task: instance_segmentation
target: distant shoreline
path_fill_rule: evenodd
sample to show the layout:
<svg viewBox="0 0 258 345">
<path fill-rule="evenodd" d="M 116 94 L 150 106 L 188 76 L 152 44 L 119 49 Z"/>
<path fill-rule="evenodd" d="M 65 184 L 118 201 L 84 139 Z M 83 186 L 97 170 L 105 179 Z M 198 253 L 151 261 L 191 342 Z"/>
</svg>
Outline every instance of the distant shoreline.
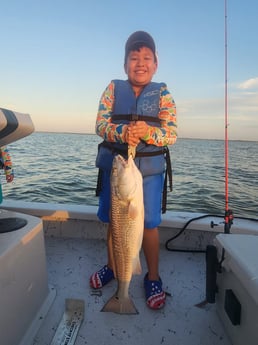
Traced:
<svg viewBox="0 0 258 345">
<path fill-rule="evenodd" d="M 73 132 L 66 132 L 48 131 L 36 131 L 33 133 L 37 133 L 54 134 L 59 134 L 64 135 L 62 134 L 81 135 L 96 135 L 95 133 L 91 133 Z M 224 141 L 224 139 L 206 138 L 195 138 L 183 137 L 179 137 L 178 140 L 182 139 L 185 140 L 205 140 L 220 141 Z M 247 142 L 257 142 L 258 144 L 258 140 L 233 139 L 229 139 L 229 141 Z"/>
</svg>

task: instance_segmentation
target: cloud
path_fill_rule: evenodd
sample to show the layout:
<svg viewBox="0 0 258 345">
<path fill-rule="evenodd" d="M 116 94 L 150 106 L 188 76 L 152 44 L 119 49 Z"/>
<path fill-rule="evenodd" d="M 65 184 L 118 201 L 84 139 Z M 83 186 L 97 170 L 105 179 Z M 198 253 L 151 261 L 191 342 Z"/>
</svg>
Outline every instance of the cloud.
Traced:
<svg viewBox="0 0 258 345">
<path fill-rule="evenodd" d="M 199 99 L 182 99 L 177 101 L 179 133 L 179 137 L 219 139 L 224 139 L 225 125 L 225 120 L 224 97 L 219 98 Z M 258 111 L 258 103 L 257 92 L 248 92 L 240 90 L 242 91 L 230 93 L 228 101 L 228 112 L 229 134 L 230 139 L 235 140 L 252 140 L 257 141 L 258 125 L 258 119 L 257 115 Z"/>
<path fill-rule="evenodd" d="M 241 89 L 245 90 L 250 89 L 258 88 L 258 77 L 254 78 L 251 78 L 239 84 L 238 83 L 238 88 Z"/>
<path fill-rule="evenodd" d="M 257 93 L 246 93 L 238 94 L 236 93 L 231 95 L 230 94 L 229 101 L 230 106 L 234 108 L 234 109 L 238 109 L 241 111 L 245 110 L 246 111 L 253 112 L 257 119 L 258 107 L 258 97 Z"/>
</svg>

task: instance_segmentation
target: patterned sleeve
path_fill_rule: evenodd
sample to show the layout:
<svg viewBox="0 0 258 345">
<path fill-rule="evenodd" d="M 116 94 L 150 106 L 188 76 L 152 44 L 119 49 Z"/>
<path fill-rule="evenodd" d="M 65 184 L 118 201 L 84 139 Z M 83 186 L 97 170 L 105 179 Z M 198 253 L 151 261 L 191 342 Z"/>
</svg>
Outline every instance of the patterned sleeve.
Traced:
<svg viewBox="0 0 258 345">
<path fill-rule="evenodd" d="M 6 146 L 0 148 L 0 153 L 2 160 L 2 167 L 4 170 L 6 176 L 11 175 L 13 175 L 13 173 L 11 157 L 7 148 L 8 147 L 4 147 Z"/>
<path fill-rule="evenodd" d="M 114 99 L 114 87 L 115 87 L 112 81 L 107 87 L 101 97 L 99 104 L 98 112 L 97 116 L 95 129 L 97 135 L 101 136 L 105 141 L 113 142 L 124 143 L 125 125 L 123 124 L 115 124 L 111 122 L 111 118 L 112 114 Z"/>
<path fill-rule="evenodd" d="M 160 108 L 159 117 L 161 121 L 161 127 L 150 126 L 147 133 L 143 139 L 147 144 L 151 144 L 157 146 L 164 146 L 171 145 L 175 143 L 177 139 L 177 125 L 176 110 L 176 106 L 173 98 L 169 91 L 168 92 L 167 86 L 161 87 L 160 102 Z"/>
</svg>

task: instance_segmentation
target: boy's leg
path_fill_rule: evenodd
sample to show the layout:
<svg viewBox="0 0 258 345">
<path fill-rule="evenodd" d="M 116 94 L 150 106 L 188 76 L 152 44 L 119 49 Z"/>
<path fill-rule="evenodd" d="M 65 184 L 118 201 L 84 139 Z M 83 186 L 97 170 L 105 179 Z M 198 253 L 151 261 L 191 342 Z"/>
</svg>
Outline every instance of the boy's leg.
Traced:
<svg viewBox="0 0 258 345">
<path fill-rule="evenodd" d="M 142 245 L 148 269 L 148 278 L 151 280 L 158 280 L 159 278 L 159 234 L 157 226 L 156 228 L 150 229 L 144 229 L 143 241 Z"/>
<path fill-rule="evenodd" d="M 90 286 L 95 289 L 103 287 L 105 285 L 113 279 L 114 279 L 113 265 L 111 239 L 111 227 L 109 223 L 107 234 L 107 264 L 103 266 L 100 270 L 91 275 L 90 280 Z M 110 197 L 110 171 L 102 171 L 101 179 L 101 190 L 99 196 L 99 206 L 98 210 L 97 215 L 100 220 L 105 223 L 109 222 Z"/>
<path fill-rule="evenodd" d="M 111 237 L 111 227 L 109 224 L 107 234 L 107 253 L 108 261 L 107 265 L 105 265 L 98 271 L 91 275 L 90 280 L 90 284 L 91 288 L 97 289 L 102 287 L 104 286 L 112 280 L 114 279 L 113 264 L 112 248 Z"/>
<path fill-rule="evenodd" d="M 144 229 L 143 244 L 143 250 L 145 255 L 148 271 L 145 276 L 144 281 L 144 285 L 147 305 L 152 309 L 159 309 L 164 307 L 165 303 L 166 295 L 162 288 L 162 283 L 161 279 L 159 275 L 159 238 L 158 227 L 151 229 Z"/>
</svg>

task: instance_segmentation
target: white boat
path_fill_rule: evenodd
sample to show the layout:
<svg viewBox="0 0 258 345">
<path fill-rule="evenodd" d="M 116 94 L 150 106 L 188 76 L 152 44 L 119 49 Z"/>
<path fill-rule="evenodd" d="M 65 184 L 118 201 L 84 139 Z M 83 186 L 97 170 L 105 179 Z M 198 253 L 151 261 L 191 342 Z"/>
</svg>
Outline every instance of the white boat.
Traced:
<svg viewBox="0 0 258 345">
<path fill-rule="evenodd" d="M 130 293 L 139 312 L 139 315 L 124 315 L 101 312 L 102 307 L 116 289 L 116 281 L 111 282 L 101 290 L 92 291 L 89 286 L 89 276 L 106 262 L 106 234 L 107 226 L 98 220 L 95 206 L 45 204 L 5 200 L 0 206 L 0 345 L 115 345 L 119 344 L 178 345 L 258 345 L 258 220 L 234 219 L 232 228 L 225 226 L 223 218 L 193 213 L 167 212 L 163 217 L 160 229 L 160 272 L 167 295 L 167 301 L 164 309 L 157 311 L 149 310 L 145 302 L 143 287 L 143 279 L 146 269 L 144 258 L 142 256 L 143 276 L 134 276 L 130 286 Z M 0 114 L 0 147 L 31 133 L 33 126 L 28 116 L 3 110 Z"/>
<path fill-rule="evenodd" d="M 0 221 L 5 218 L 21 218 L 28 222 L 21 229 L 0 234 L 0 294 L 1 298 L 0 315 L 1 345 L 90 344 L 193 344 L 254 345 L 258 343 L 257 323 L 258 317 L 258 225 L 256 221 L 235 218 L 230 234 L 224 234 L 224 222 L 222 218 L 191 213 L 176 213 L 168 212 L 164 215 L 160 230 L 161 250 L 160 271 L 168 297 L 165 308 L 159 311 L 151 311 L 145 304 L 143 285 L 143 278 L 146 268 L 142 256 L 143 276 L 134 276 L 130 288 L 130 293 L 139 312 L 138 315 L 123 315 L 101 312 L 102 307 L 116 289 L 116 281 L 95 292 L 90 289 L 88 281 L 90 274 L 101 267 L 106 261 L 106 226 L 96 218 L 96 206 L 86 206 L 32 203 L 10 200 L 6 200 L 1 204 Z M 225 248 L 225 258 L 221 265 L 221 273 L 217 273 L 217 280 L 218 291 L 215 295 L 215 302 L 197 306 L 206 299 L 207 267 L 205 253 L 194 253 L 189 250 L 206 251 L 207 245 L 215 245 L 218 261 L 222 256 L 221 249 Z M 63 326 L 62 318 L 67 307 L 67 301 L 80 302 L 84 305 L 84 319 L 79 322 L 76 333 L 72 336 L 72 331 L 67 335 Z M 189 252 L 168 251 L 164 245 L 170 248 L 177 249 L 188 249 Z M 166 242 L 180 232 L 182 232 L 174 241 Z M 182 231 L 187 222 L 189 225 Z"/>
</svg>

